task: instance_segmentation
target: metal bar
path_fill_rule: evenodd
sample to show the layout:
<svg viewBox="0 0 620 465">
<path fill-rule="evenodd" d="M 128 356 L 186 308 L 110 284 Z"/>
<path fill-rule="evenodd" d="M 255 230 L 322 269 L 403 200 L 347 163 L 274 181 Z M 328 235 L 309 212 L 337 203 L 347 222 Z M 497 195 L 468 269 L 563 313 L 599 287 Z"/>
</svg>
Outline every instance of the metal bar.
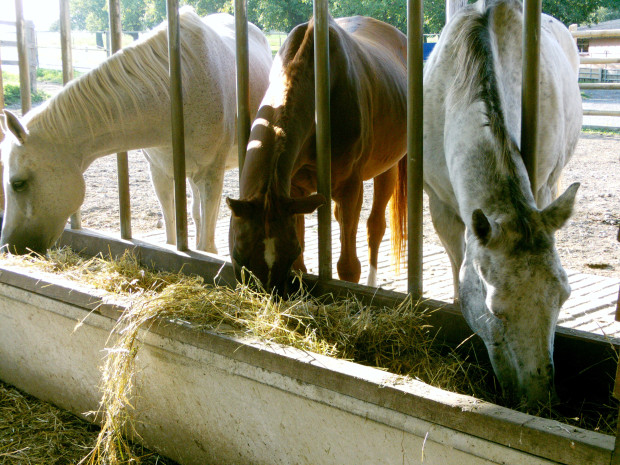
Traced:
<svg viewBox="0 0 620 465">
<path fill-rule="evenodd" d="M 60 22 L 59 20 L 60 28 L 61 54 L 63 77 L 63 86 L 73 79 L 72 53 L 71 42 L 70 11 L 69 0 L 60 0 L 59 4 L 60 6 Z"/>
<path fill-rule="evenodd" d="M 1 48 L 0 46 L 0 110 L 4 109 L 5 105 L 3 88 L 2 69 Z"/>
<path fill-rule="evenodd" d="M 583 111 L 583 115 L 590 116 L 605 116 L 620 117 L 620 110 L 590 110 L 584 109 Z"/>
<path fill-rule="evenodd" d="M 610 29 L 608 30 L 600 30 L 578 31 L 571 31 L 572 36 L 577 39 L 586 38 L 620 38 L 620 29 Z"/>
<path fill-rule="evenodd" d="M 31 85 L 29 71 L 28 51 L 25 40 L 25 26 L 23 16 L 23 9 L 22 0 L 15 0 L 16 25 L 17 47 L 18 51 L 19 67 L 20 92 L 21 96 L 21 108 L 22 116 L 28 112 L 31 108 Z"/>
<path fill-rule="evenodd" d="M 315 96 L 316 138 L 317 164 L 317 192 L 325 197 L 326 203 L 318 209 L 319 275 L 320 280 L 327 280 L 332 278 L 331 196 L 331 134 L 330 111 L 330 80 L 329 57 L 329 9 L 327 0 L 313 0 L 314 16 Z"/>
<path fill-rule="evenodd" d="M 65 85 L 73 79 L 72 53 L 71 44 L 70 11 L 69 0 L 59 0 L 59 7 L 60 15 L 59 19 L 60 33 L 61 56 L 63 79 L 63 85 Z M 77 210 L 70 218 L 70 223 L 71 229 L 81 229 L 81 211 Z"/>
<path fill-rule="evenodd" d="M 174 176 L 175 212 L 177 250 L 183 251 L 188 249 L 187 228 L 187 211 L 184 131 L 181 61 L 180 26 L 178 7 L 178 0 L 167 0 L 168 34 L 168 43 L 170 86 L 171 116 Z"/>
<path fill-rule="evenodd" d="M 236 82 L 237 102 L 237 133 L 238 151 L 239 177 L 241 174 L 246 154 L 247 144 L 249 139 L 250 129 L 249 78 L 249 56 L 247 10 L 247 4 L 246 0 L 235 0 L 235 5 L 236 53 L 236 58 L 237 78 Z"/>
<path fill-rule="evenodd" d="M 117 180 L 119 195 L 119 206 L 121 237 L 124 239 L 131 239 L 132 235 L 131 228 L 131 215 L 130 198 L 129 177 L 128 156 L 127 152 L 119 152 L 117 155 Z M 119 0 L 108 0 L 110 29 L 111 48 L 113 54 L 122 48 L 122 32 L 120 4 Z"/>
<path fill-rule="evenodd" d="M 611 58 L 607 58 L 585 57 L 580 57 L 580 64 L 616 64 L 620 63 L 620 57 Z"/>
<path fill-rule="evenodd" d="M 604 90 L 620 90 L 620 83 L 579 83 L 579 88 L 585 90 L 591 90 L 595 89 Z"/>
<path fill-rule="evenodd" d="M 538 127 L 539 85 L 538 79 L 539 73 L 541 0 L 524 0 L 524 18 L 522 42 L 523 50 L 523 71 L 521 120 L 522 118 L 521 135 L 521 153 L 529 176 L 532 192 L 536 200 L 537 194 L 537 188 L 536 170 L 537 160 L 536 147 Z"/>
<path fill-rule="evenodd" d="M 423 222 L 422 206 L 423 178 L 423 22 L 423 0 L 408 0 L 407 7 L 407 39 L 408 43 L 407 56 L 408 82 L 407 107 L 407 184 L 408 198 L 407 202 L 408 218 L 407 222 L 408 240 L 408 293 L 416 297 L 421 297 L 423 290 L 422 268 L 423 260 L 423 244 L 422 240 Z"/>
</svg>

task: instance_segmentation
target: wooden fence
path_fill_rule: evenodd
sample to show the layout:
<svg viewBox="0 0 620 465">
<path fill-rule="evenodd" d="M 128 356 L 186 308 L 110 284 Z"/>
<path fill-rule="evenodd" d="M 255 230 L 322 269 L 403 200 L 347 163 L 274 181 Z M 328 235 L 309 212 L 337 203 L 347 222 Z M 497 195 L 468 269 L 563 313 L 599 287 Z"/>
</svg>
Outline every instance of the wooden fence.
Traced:
<svg viewBox="0 0 620 465">
<path fill-rule="evenodd" d="M 32 92 L 36 90 L 36 76 L 38 65 L 37 43 L 34 25 L 33 21 L 25 21 L 25 28 L 24 32 L 28 59 L 28 67 L 30 78 L 30 84 Z M 13 47 L 17 48 L 18 45 L 17 40 L 0 40 L 0 47 L 5 48 Z M 18 66 L 20 61 L 2 58 L 1 65 L 9 65 Z M 16 23 L 9 21 L 0 21 L 0 26 L 11 26 L 16 28 Z"/>
<path fill-rule="evenodd" d="M 600 68 L 581 68 L 579 72 L 580 80 L 584 79 L 590 82 L 579 82 L 580 89 L 585 90 L 620 90 L 620 70 L 612 70 Z M 608 30 L 597 30 L 579 31 L 572 29 L 571 33 L 574 39 L 620 39 L 620 29 Z M 592 57 L 580 57 L 580 64 L 595 65 L 599 65 L 620 64 L 620 56 L 600 58 Z M 596 110 L 584 109 L 583 114 L 589 116 L 609 116 L 620 117 L 620 110 Z"/>
</svg>

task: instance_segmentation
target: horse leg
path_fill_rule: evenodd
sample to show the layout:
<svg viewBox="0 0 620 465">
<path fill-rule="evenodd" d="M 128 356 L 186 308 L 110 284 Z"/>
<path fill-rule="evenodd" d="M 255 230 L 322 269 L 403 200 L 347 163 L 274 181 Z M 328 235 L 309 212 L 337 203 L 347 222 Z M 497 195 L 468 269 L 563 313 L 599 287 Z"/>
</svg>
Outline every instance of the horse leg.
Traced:
<svg viewBox="0 0 620 465">
<path fill-rule="evenodd" d="M 174 207 L 174 185 L 172 177 L 152 163 L 149 163 L 151 178 L 152 183 L 162 210 L 164 221 L 166 236 L 166 242 L 169 244 L 176 244 L 176 238 L 175 216 Z"/>
<path fill-rule="evenodd" d="M 307 270 L 304 260 L 305 238 L 305 215 L 301 214 L 296 215 L 296 231 L 301 251 L 300 255 L 293 261 L 292 269 L 296 271 L 300 271 L 306 274 Z M 300 198 L 308 196 L 309 192 L 299 187 L 293 185 L 290 192 L 291 198 Z"/>
<path fill-rule="evenodd" d="M 338 274 L 341 280 L 358 283 L 361 273 L 361 265 L 357 256 L 356 245 L 356 238 L 359 219 L 363 198 L 363 184 L 360 178 L 356 176 L 353 176 L 339 186 L 338 191 L 334 193 L 334 199 L 336 204 L 335 215 L 340 225 L 341 241 L 341 253 L 337 265 Z"/>
<path fill-rule="evenodd" d="M 373 179 L 373 199 L 371 211 L 367 221 L 367 233 L 369 265 L 369 271 L 367 283 L 370 286 L 377 287 L 377 273 L 379 248 L 385 233 L 386 227 L 386 207 L 391 197 L 396 183 L 398 171 L 398 165 L 396 165 Z"/>
<path fill-rule="evenodd" d="M 201 240 L 197 244 L 197 249 L 212 253 L 217 253 L 217 248 L 215 244 L 215 231 L 218 216 L 223 185 L 225 167 L 223 163 L 213 163 L 209 168 L 201 170 L 201 175 L 199 179 L 194 179 L 199 194 L 200 202 L 200 218 L 197 224 L 197 230 L 200 230 L 200 235 L 196 237 Z M 217 160 L 225 160 L 225 156 L 220 156 Z"/>
<path fill-rule="evenodd" d="M 464 250 L 465 246 L 464 241 L 465 226 L 461 220 L 448 205 L 444 203 L 429 189 L 427 189 L 429 198 L 429 208 L 434 227 L 450 259 L 453 274 L 454 296 L 455 302 L 459 298 L 459 272 L 464 256 Z"/>
<path fill-rule="evenodd" d="M 192 218 L 194 222 L 196 233 L 196 249 L 200 251 L 199 245 L 201 242 L 201 237 L 202 233 L 200 221 L 201 221 L 201 202 L 199 190 L 197 184 L 189 177 L 188 182 L 192 193 L 191 206 Z"/>
</svg>

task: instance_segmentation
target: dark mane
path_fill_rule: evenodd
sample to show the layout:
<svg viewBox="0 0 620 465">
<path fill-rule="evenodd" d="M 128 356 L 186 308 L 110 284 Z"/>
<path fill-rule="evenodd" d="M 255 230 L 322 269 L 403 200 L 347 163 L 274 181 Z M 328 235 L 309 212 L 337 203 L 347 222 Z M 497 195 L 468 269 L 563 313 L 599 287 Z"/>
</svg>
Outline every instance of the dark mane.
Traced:
<svg viewBox="0 0 620 465">
<path fill-rule="evenodd" d="M 517 177 L 516 168 L 513 158 L 513 154 L 521 154 L 518 145 L 507 130 L 501 100 L 495 69 L 495 59 L 493 53 L 493 39 L 491 35 L 491 23 L 498 9 L 503 8 L 509 8 L 520 11 L 522 6 L 517 0 L 498 0 L 487 2 L 485 10 L 481 12 L 472 7 L 469 8 L 469 13 L 461 17 L 458 34 L 454 42 L 453 55 L 458 70 L 456 74 L 452 95 L 457 102 L 464 98 L 466 105 L 480 100 L 485 106 L 487 121 L 486 125 L 499 145 L 499 150 L 495 152 L 498 170 L 507 174 L 512 177 Z"/>
<path fill-rule="evenodd" d="M 535 214 L 526 197 L 515 160 L 521 158 L 520 149 L 507 128 L 502 105 L 493 52 L 492 22 L 497 15 L 521 11 L 521 3 L 515 0 L 495 0 L 487 2 L 483 13 L 471 7 L 469 13 L 462 17 L 453 52 L 458 71 L 455 78 L 455 85 L 451 91 L 454 101 L 469 104 L 480 100 L 485 107 L 486 124 L 497 144 L 496 150 L 486 150 L 489 160 L 496 163 L 497 175 L 503 179 L 502 201 L 510 204 L 513 209 L 514 230 L 519 231 L 520 237 L 514 245 L 517 249 L 534 247 L 537 240 L 535 232 L 537 230 Z"/>
</svg>

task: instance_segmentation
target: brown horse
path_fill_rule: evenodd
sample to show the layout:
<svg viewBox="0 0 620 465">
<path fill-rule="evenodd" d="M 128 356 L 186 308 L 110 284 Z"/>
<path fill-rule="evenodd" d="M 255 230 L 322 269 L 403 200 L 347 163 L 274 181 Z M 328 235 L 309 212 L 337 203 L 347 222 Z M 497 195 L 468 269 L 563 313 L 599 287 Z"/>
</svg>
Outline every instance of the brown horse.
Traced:
<svg viewBox="0 0 620 465">
<path fill-rule="evenodd" d="M 386 228 L 385 211 L 391 196 L 392 246 L 398 256 L 403 248 L 406 211 L 405 185 L 406 180 L 406 37 L 394 27 L 371 18 L 357 16 L 329 21 L 331 152 L 331 184 L 335 207 L 334 213 L 341 231 L 341 255 L 336 266 L 341 280 L 359 282 L 361 267 L 356 251 L 356 235 L 363 197 L 363 181 L 374 178 L 374 193 L 372 209 L 367 223 L 370 269 L 369 284 L 375 285 L 378 249 Z M 316 193 L 316 162 L 313 35 L 314 25 L 312 20 L 293 29 L 276 57 L 270 75 L 270 84 L 253 123 L 240 183 L 240 200 L 226 199 L 232 211 L 229 245 L 234 268 L 239 279 L 242 266 L 252 272 L 267 289 L 284 290 L 291 266 L 303 271 L 304 214 L 310 213 L 325 202 L 324 197 Z"/>
</svg>

